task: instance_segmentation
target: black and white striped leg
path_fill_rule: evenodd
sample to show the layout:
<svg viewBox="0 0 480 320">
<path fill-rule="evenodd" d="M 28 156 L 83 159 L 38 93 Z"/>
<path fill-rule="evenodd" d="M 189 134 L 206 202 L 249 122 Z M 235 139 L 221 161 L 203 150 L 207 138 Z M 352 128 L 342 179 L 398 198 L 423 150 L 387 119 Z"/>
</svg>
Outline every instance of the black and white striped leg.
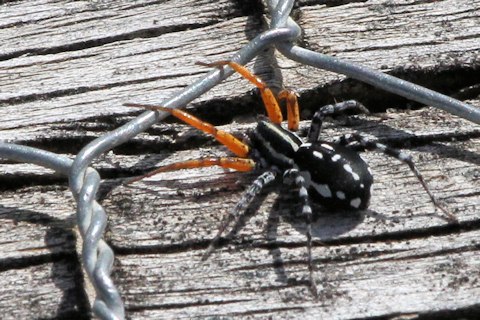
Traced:
<svg viewBox="0 0 480 320">
<path fill-rule="evenodd" d="M 308 142 L 314 142 L 318 141 L 321 130 L 322 125 L 324 120 L 326 116 L 332 115 L 344 112 L 348 110 L 356 110 L 360 111 L 364 113 L 369 113 L 368 109 L 358 102 L 354 100 L 349 100 L 331 105 L 326 105 L 322 107 L 314 114 L 308 134 L 307 138 Z"/>
<path fill-rule="evenodd" d="M 314 279 L 313 275 L 314 271 L 312 257 L 312 232 L 311 228 L 312 220 L 312 211 L 311 207 L 309 203 L 309 198 L 306 181 L 297 169 L 290 169 L 285 171 L 283 178 L 285 184 L 294 184 L 298 189 L 298 195 L 301 203 L 302 209 L 302 214 L 305 218 L 306 225 L 307 247 L 307 261 L 309 273 L 310 290 L 315 297 L 318 297 L 318 291 Z"/>
<path fill-rule="evenodd" d="M 347 145 L 353 142 L 357 142 L 363 147 L 367 150 L 376 150 L 383 153 L 387 155 L 395 158 L 407 164 L 411 170 L 417 178 L 429 196 L 431 200 L 435 207 L 439 209 L 445 214 L 448 221 L 453 222 L 458 222 L 457 218 L 449 211 L 440 204 L 431 191 L 422 175 L 416 167 L 413 161 L 412 156 L 406 153 L 396 149 L 389 147 L 386 145 L 367 138 L 359 134 L 347 134 L 341 137 L 340 136 L 338 143 L 342 145 Z"/>
<path fill-rule="evenodd" d="M 255 179 L 255 181 L 249 187 L 243 195 L 239 202 L 237 203 L 232 212 L 227 215 L 222 222 L 217 233 L 209 245 L 202 257 L 201 260 L 204 261 L 208 258 L 213 251 L 221 236 L 231 222 L 239 219 L 253 200 L 261 191 L 264 187 L 270 183 L 275 180 L 277 174 L 275 170 L 265 172 Z"/>
</svg>

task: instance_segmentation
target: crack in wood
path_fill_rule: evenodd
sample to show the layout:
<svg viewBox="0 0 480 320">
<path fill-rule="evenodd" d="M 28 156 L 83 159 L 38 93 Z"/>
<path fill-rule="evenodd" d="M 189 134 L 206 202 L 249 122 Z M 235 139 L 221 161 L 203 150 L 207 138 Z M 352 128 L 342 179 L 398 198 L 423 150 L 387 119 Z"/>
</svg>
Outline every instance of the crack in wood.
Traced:
<svg viewBox="0 0 480 320">
<path fill-rule="evenodd" d="M 208 23 L 190 23 L 180 24 L 173 26 L 151 27 L 124 33 L 114 36 L 81 41 L 82 42 L 74 42 L 64 45 L 49 47 L 26 49 L 5 54 L 0 54 L 0 61 L 10 60 L 25 55 L 46 55 L 66 52 L 83 50 L 89 48 L 98 47 L 117 42 L 136 39 L 137 38 L 151 38 L 158 37 L 164 34 L 183 31 L 215 25 L 222 20 L 213 20 Z"/>
</svg>

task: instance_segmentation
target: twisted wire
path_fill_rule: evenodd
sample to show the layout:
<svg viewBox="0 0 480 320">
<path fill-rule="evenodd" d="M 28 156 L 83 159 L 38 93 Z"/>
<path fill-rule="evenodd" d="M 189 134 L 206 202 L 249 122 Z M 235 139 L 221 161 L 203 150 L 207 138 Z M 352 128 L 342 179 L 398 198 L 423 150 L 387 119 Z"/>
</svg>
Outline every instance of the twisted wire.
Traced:
<svg viewBox="0 0 480 320">
<path fill-rule="evenodd" d="M 89 166 L 94 159 L 103 153 L 125 142 L 167 116 L 164 112 L 146 111 L 132 121 L 110 132 L 86 145 L 73 160 L 53 153 L 29 147 L 4 143 L 0 143 L 0 157 L 22 162 L 35 163 L 69 175 L 70 188 L 77 202 L 77 221 L 83 241 L 82 256 L 85 270 L 96 291 L 96 296 L 93 308 L 94 313 L 102 319 L 125 319 L 123 300 L 110 277 L 114 258 L 113 252 L 102 238 L 106 224 L 106 215 L 104 210 L 95 200 L 100 180 L 99 174 Z M 442 109 L 476 123 L 480 123 L 480 109 L 422 87 L 368 68 L 302 48 L 295 45 L 294 41 L 300 34 L 300 27 L 289 17 L 294 0 L 270 0 L 268 4 L 272 18 L 270 29 L 257 36 L 235 54 L 230 60 L 243 64 L 254 58 L 265 47 L 274 45 L 284 55 L 293 60 L 319 68 L 343 74 L 416 101 Z M 209 90 L 234 72 L 228 67 L 221 70 L 215 69 L 182 91 L 163 101 L 161 105 L 171 108 L 180 108 Z"/>
<path fill-rule="evenodd" d="M 95 273 L 91 272 L 92 266 L 100 270 L 102 274 L 107 274 L 107 276 L 97 277 L 93 283 L 101 299 L 97 298 L 94 307 L 97 315 L 103 319 L 124 319 L 124 310 L 121 298 L 117 290 L 111 290 L 114 286 L 108 275 L 111 273 L 114 257 L 113 252 L 109 246 L 101 238 L 106 225 L 106 214 L 100 205 L 93 198 L 97 190 L 91 188 L 101 180 L 96 170 L 89 167 L 86 170 L 86 175 L 90 181 L 87 184 L 90 190 L 79 196 L 89 198 L 91 216 L 85 216 L 77 215 L 77 223 L 84 243 L 82 255 L 84 263 L 85 269 L 90 278 Z M 7 143 L 0 143 L 0 158 L 4 158 L 24 163 L 31 163 L 52 169 L 61 174 L 68 175 L 73 163 L 72 159 L 54 153 L 31 147 Z M 91 250 L 92 243 L 98 253 L 94 256 L 85 253 Z M 107 304 L 112 307 L 107 308 Z M 88 212 L 84 210 L 81 212 Z"/>
<path fill-rule="evenodd" d="M 77 211 L 78 223 L 83 231 L 84 241 L 82 253 L 85 269 L 95 289 L 97 295 L 93 307 L 94 313 L 102 319 L 125 319 L 124 307 L 119 293 L 111 280 L 110 275 L 113 259 L 113 252 L 101 238 L 106 224 L 106 216 L 102 207 L 95 202 L 96 192 L 100 182 L 100 178 L 97 173 L 93 173 L 88 170 L 90 163 L 101 154 L 122 143 L 127 141 L 139 133 L 144 131 L 157 122 L 165 118 L 168 114 L 164 112 L 157 112 L 147 111 L 132 121 L 91 142 L 80 151 L 73 162 L 69 174 L 70 188 L 77 201 Z M 234 70 L 228 69 L 222 70 L 214 70 L 181 92 L 162 102 L 161 105 L 171 108 L 177 108 L 182 107 L 210 89 L 232 74 Z M 232 57 L 233 61 L 243 64 L 254 58 L 259 51 L 276 41 L 291 39 L 298 35 L 287 28 L 278 28 L 273 30 L 269 30 L 256 37 L 236 54 Z"/>
</svg>

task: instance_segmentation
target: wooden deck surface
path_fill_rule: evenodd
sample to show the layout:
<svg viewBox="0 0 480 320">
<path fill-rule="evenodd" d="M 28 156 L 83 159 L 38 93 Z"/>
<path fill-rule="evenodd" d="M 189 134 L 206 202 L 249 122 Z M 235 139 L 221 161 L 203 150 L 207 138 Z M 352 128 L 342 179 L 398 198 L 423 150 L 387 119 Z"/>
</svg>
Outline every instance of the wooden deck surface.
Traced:
<svg viewBox="0 0 480 320">
<path fill-rule="evenodd" d="M 356 131 L 411 153 L 435 195 L 458 217 L 460 225 L 449 225 L 433 207 L 423 189 L 405 165 L 377 153 L 363 153 L 374 173 L 376 183 L 370 209 L 360 214 L 333 213 L 314 205 L 314 277 L 321 294 L 317 300 L 308 292 L 304 220 L 296 214 L 295 198 L 285 186 L 276 185 L 265 191 L 251 209 L 248 216 L 206 262 L 199 261 L 224 214 L 231 210 L 256 174 L 229 172 L 215 168 L 165 173 L 123 188 L 118 186 L 120 179 L 158 165 L 202 156 L 228 154 L 210 138 L 182 124 L 168 120 L 109 153 L 94 164 L 105 180 L 100 197 L 110 219 L 105 238 L 117 254 L 112 276 L 123 297 L 128 319 L 222 318 L 333 319 L 480 319 L 480 191 L 480 126 L 429 107 L 425 107 L 333 73 L 326 72 L 291 61 L 269 49 L 248 65 L 274 89 L 286 87 L 298 90 L 302 111 L 301 136 L 309 126 L 312 114 L 323 104 L 350 99 L 362 101 L 373 113 L 332 119 L 325 124 L 322 136 L 327 140 Z M 132 119 L 140 112 L 121 106 L 124 102 L 160 103 L 209 71 L 194 62 L 227 59 L 266 27 L 267 15 L 261 1 L 201 0 L 141 1 L 3 1 L 0 7 L 0 139 L 73 156 L 90 141 Z M 412 1 L 325 1 L 299 0 L 292 15 L 303 30 L 299 45 L 390 73 L 480 107 L 480 0 Z M 64 178 L 38 166 L 0 161 L 0 310 L 2 319 L 90 319 L 89 295 L 81 269 L 75 225 L 75 203 Z M 186 109 L 228 131 L 241 134 L 255 125 L 256 116 L 263 112 L 259 95 L 246 81 L 234 76 L 190 104 Z"/>
</svg>

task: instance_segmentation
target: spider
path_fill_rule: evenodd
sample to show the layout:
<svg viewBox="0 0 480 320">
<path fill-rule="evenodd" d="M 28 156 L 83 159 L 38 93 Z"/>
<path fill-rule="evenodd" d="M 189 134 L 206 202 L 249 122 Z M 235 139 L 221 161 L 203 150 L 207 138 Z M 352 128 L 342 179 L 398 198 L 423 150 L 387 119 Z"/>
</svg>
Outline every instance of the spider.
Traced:
<svg viewBox="0 0 480 320">
<path fill-rule="evenodd" d="M 146 174 L 129 179 L 124 183 L 128 184 L 159 173 L 182 169 L 215 166 L 242 171 L 258 170 L 262 172 L 247 189 L 232 211 L 223 220 L 215 236 L 202 257 L 202 261 L 206 260 L 231 222 L 238 219 L 264 187 L 281 178 L 284 183 L 297 189 L 301 207 L 301 214 L 305 217 L 307 244 L 307 261 L 309 273 L 309 287 L 315 297 L 318 291 L 312 275 L 314 271 L 311 251 L 312 243 L 312 233 L 311 229 L 312 217 L 311 200 L 330 209 L 362 210 L 367 208 L 370 200 L 373 178 L 369 167 L 356 151 L 352 149 L 352 145 L 359 145 L 366 150 L 376 150 L 406 163 L 424 188 L 434 206 L 444 212 L 449 221 L 456 221 L 455 216 L 441 206 L 433 195 L 421 174 L 417 169 L 410 155 L 355 133 L 343 135 L 334 142 L 328 142 L 319 139 L 324 117 L 350 110 L 369 112 L 366 108 L 354 100 L 323 106 L 315 113 L 305 143 L 295 132 L 299 125 L 299 108 L 296 95 L 293 91 L 283 90 L 276 97 L 263 81 L 243 66 L 232 61 L 219 61 L 211 63 L 197 63 L 204 66 L 221 68 L 229 66 L 258 88 L 269 119 L 259 119 L 256 128 L 247 132 L 247 139 L 243 141 L 229 133 L 219 129 L 181 110 L 166 108 L 161 106 L 130 103 L 124 104 L 127 106 L 167 112 L 182 121 L 212 136 L 231 151 L 236 156 L 228 157 L 209 157 L 178 162 L 160 167 Z M 279 105 L 280 100 L 286 100 L 288 123 L 288 130 L 281 126 L 282 114 Z"/>
</svg>

